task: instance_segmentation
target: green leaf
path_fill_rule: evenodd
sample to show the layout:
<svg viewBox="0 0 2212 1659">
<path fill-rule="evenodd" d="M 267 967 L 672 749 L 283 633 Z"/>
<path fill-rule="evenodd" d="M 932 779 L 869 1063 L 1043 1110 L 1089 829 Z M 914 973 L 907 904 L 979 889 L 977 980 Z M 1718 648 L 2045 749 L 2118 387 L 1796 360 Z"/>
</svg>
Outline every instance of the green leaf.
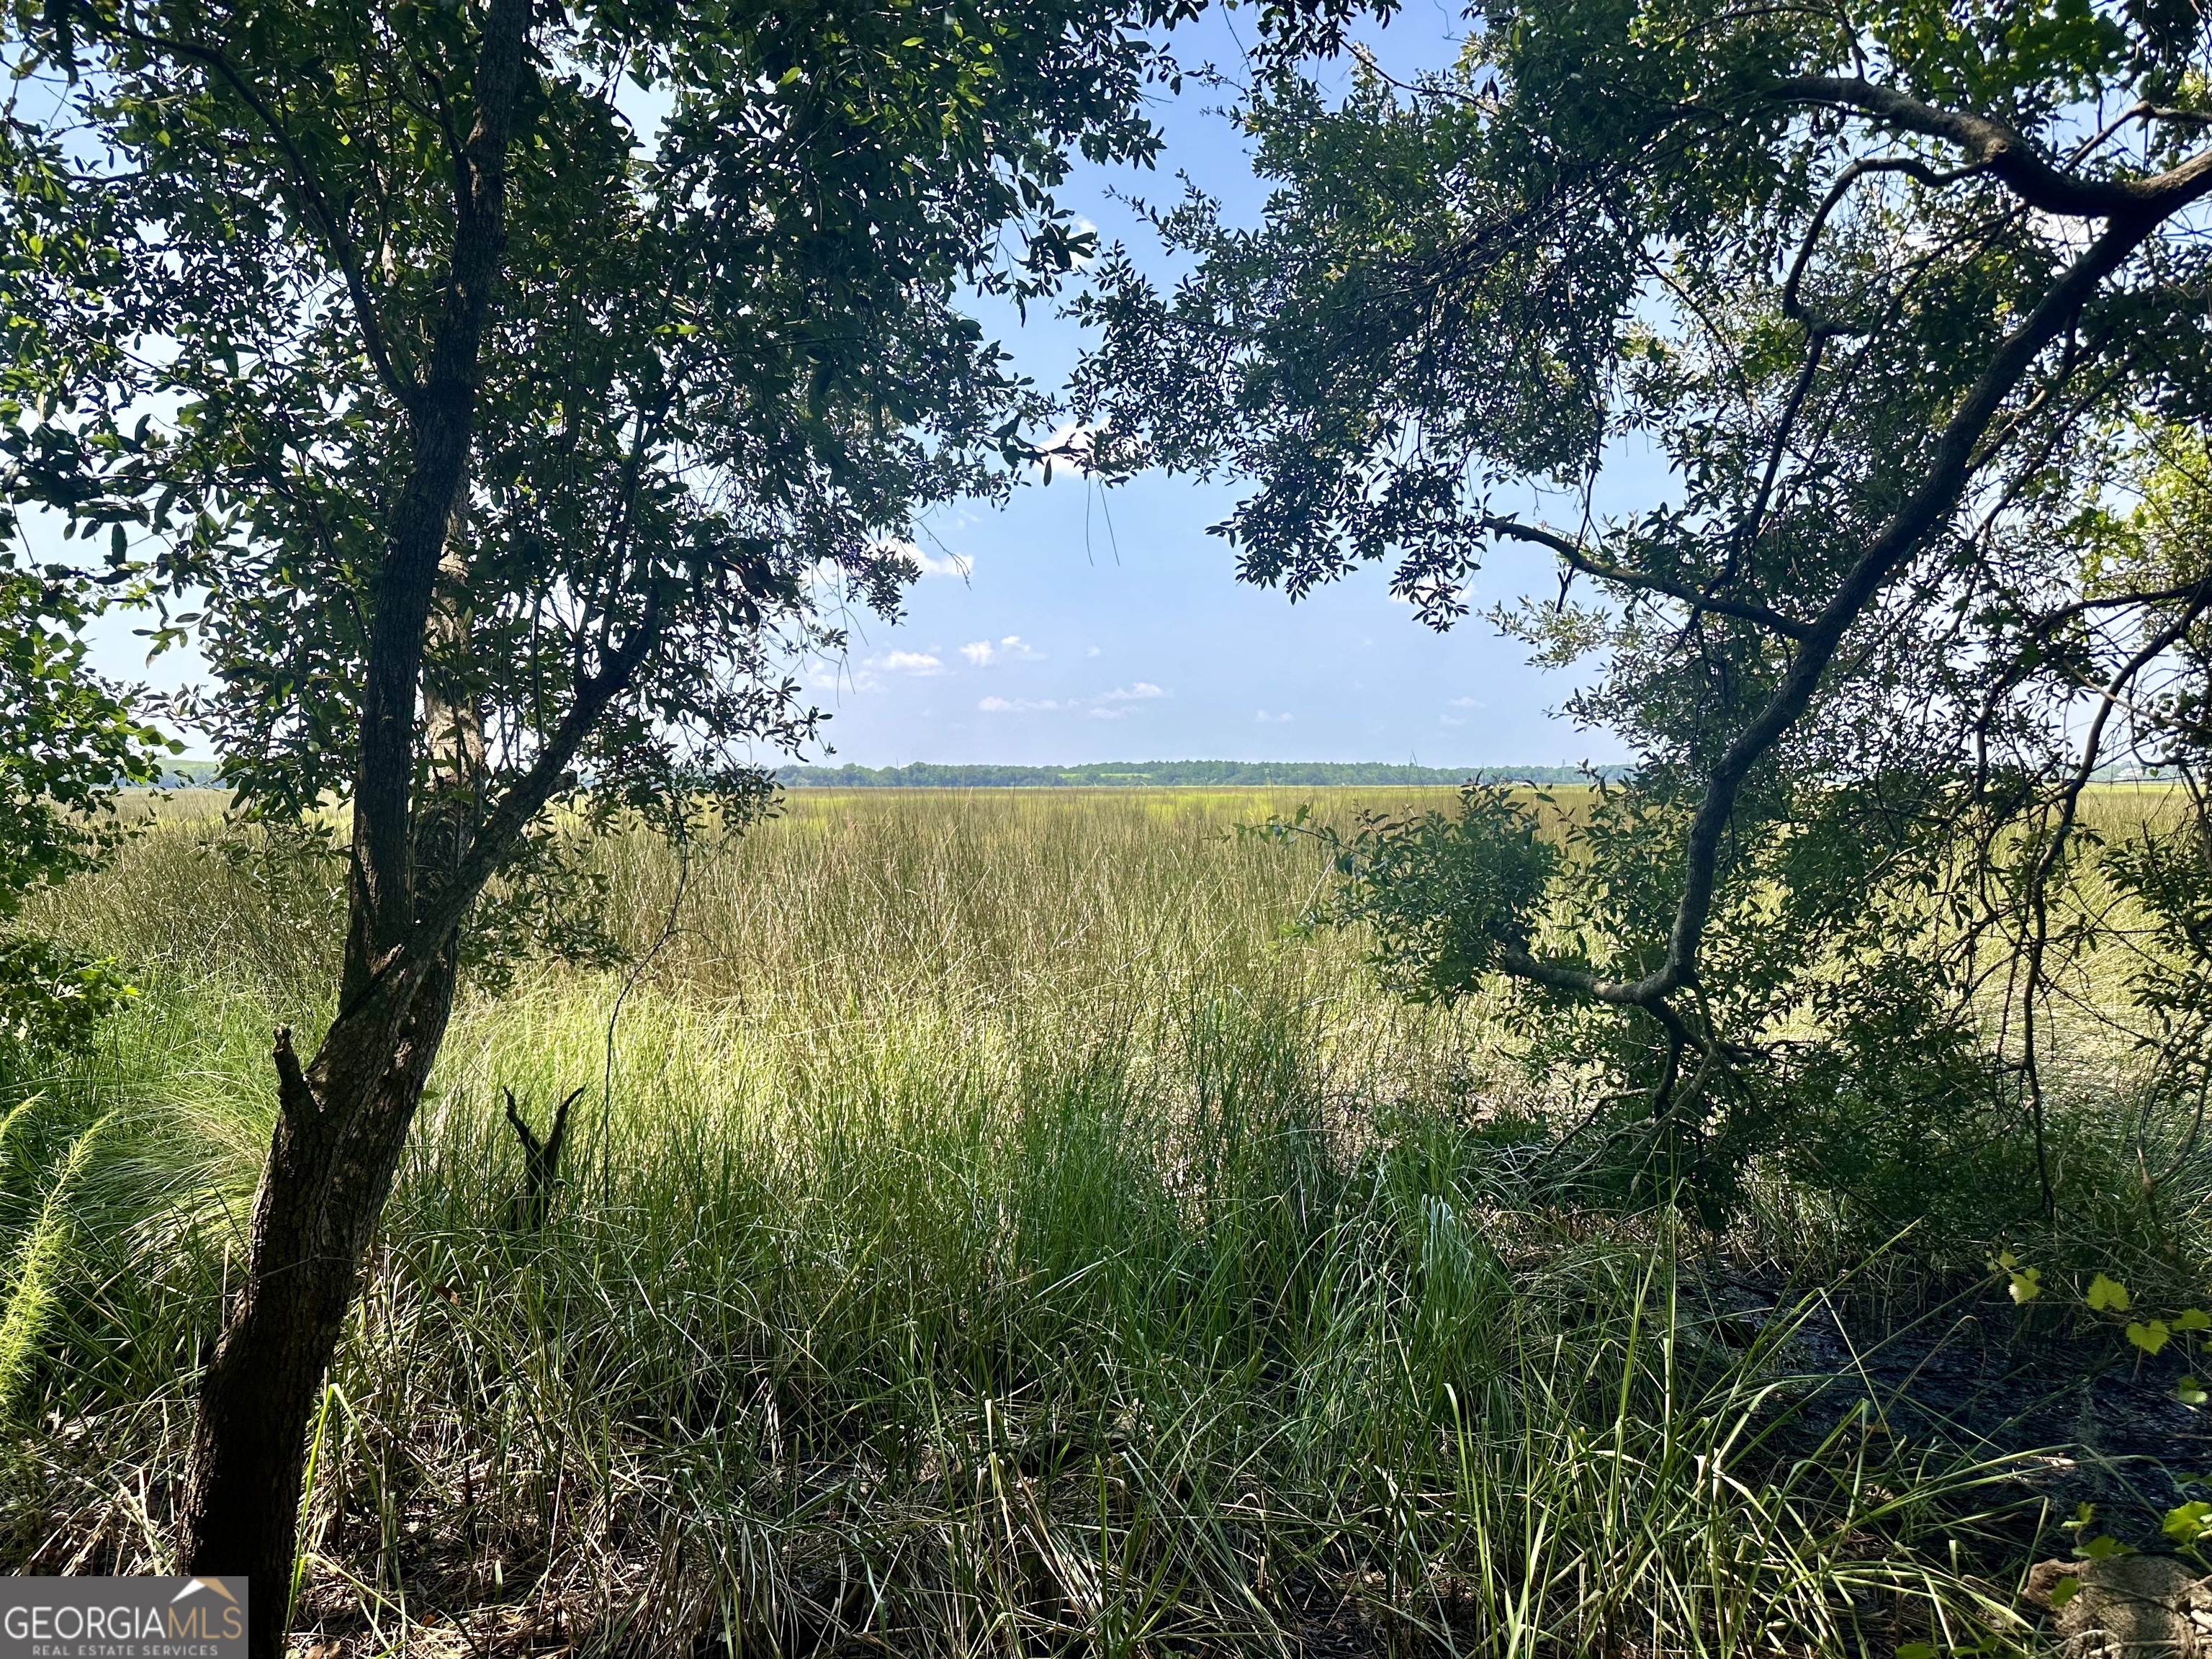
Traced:
<svg viewBox="0 0 2212 1659">
<path fill-rule="evenodd" d="M 2130 1547 L 2107 1534 L 2095 1538 L 2081 1547 L 2081 1555 L 2091 1560 L 2102 1560 L 2131 1555 L 2136 1553 Z"/>
<path fill-rule="evenodd" d="M 2050 1605 L 2054 1611 L 2062 1608 L 2080 1592 L 2081 1586 L 2080 1579 L 2072 1574 L 2060 1577 L 2053 1586 L 2050 1594 Z"/>
<path fill-rule="evenodd" d="M 2131 1297 L 2125 1285 L 2100 1272 L 2094 1275 L 2086 1296 L 2087 1304 L 2093 1310 L 2125 1312 L 2130 1309 Z"/>
<path fill-rule="evenodd" d="M 2014 1303 L 2024 1304 L 2039 1297 L 2042 1292 L 2040 1270 L 2033 1267 L 2009 1273 L 2008 1293 Z"/>
<path fill-rule="evenodd" d="M 2212 1397 L 2194 1376 L 2185 1375 L 2178 1381 L 2174 1395 L 2181 1402 L 2192 1407 L 2202 1407 Z"/>
<path fill-rule="evenodd" d="M 2161 1529 L 2166 1536 L 2183 1545 L 2194 1545 L 2207 1530 L 2208 1518 L 2212 1518 L 2212 1502 L 2192 1500 L 2168 1510 L 2163 1518 Z"/>
<path fill-rule="evenodd" d="M 2212 1329 L 2212 1315 L 2201 1309 L 2192 1307 L 2183 1310 L 2173 1318 L 2172 1324 L 2177 1330 L 2191 1332 Z"/>
<path fill-rule="evenodd" d="M 2171 1340 L 2171 1333 L 2164 1321 L 2153 1320 L 2149 1322 L 2132 1322 L 2126 1327 L 2125 1334 L 2130 1343 L 2148 1354 L 2155 1355 Z"/>
</svg>

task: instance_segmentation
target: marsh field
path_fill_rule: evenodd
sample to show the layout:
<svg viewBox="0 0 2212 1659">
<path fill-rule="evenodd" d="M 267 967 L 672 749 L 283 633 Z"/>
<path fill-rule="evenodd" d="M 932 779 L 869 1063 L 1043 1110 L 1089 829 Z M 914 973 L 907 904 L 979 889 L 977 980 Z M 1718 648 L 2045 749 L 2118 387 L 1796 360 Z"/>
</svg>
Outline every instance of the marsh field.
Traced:
<svg viewBox="0 0 2212 1659">
<path fill-rule="evenodd" d="M 2005 1299 L 1969 1234 L 1894 1237 L 1878 1200 L 1759 1170 L 1727 1222 L 1580 1201 L 1556 1168 L 1586 1079 L 1530 1075 L 1475 1001 L 1418 1007 L 1377 987 L 1357 933 L 1298 925 L 1330 878 L 1311 841 L 1236 832 L 1308 803 L 1322 819 L 1449 803 L 1439 791 L 798 791 L 741 839 L 678 855 L 641 833 L 603 844 L 592 907 L 629 955 L 604 969 L 525 959 L 479 970 L 465 990 L 313 1429 L 295 1645 L 316 1653 L 1669 1654 L 1990 1652 L 2036 1640 L 2019 1597 L 2027 1565 L 2067 1547 L 2083 1492 L 2126 1528 L 2172 1501 L 2170 1475 L 2131 1454 L 2148 1431 L 2193 1456 L 2186 1413 L 2103 1437 L 2096 1419 L 2130 1389 L 2169 1397 L 2173 1368 Z M 217 796 L 179 795 L 109 867 L 40 900 L 40 925 L 122 963 L 141 992 L 86 1059 L 0 1081 L 0 1567 L 20 1573 L 159 1570 L 195 1396 L 274 1115 L 270 1030 L 325 1020 L 343 898 L 330 864 L 272 854 L 222 822 Z M 2055 1127 L 2072 1262 L 2187 1287 L 2207 1261 L 2142 1240 L 2203 1239 L 2204 1184 L 2191 1170 L 2160 1187 L 2158 1226 L 2142 1224 L 2143 1127 L 2088 1087 Z M 1911 1392 L 1964 1346 L 2000 1371 L 2026 1352 L 2059 1407 L 1952 1413 Z M 557 1180 L 532 1206 L 507 1097 L 539 1137 L 573 1094 Z M 2112 818 L 2155 809 L 2154 793 L 2106 790 L 2092 809 Z M 2080 998 L 2084 1065 L 2096 1066 L 2094 987 Z M 1971 1213 L 1976 1170 L 1947 1176 Z"/>
</svg>

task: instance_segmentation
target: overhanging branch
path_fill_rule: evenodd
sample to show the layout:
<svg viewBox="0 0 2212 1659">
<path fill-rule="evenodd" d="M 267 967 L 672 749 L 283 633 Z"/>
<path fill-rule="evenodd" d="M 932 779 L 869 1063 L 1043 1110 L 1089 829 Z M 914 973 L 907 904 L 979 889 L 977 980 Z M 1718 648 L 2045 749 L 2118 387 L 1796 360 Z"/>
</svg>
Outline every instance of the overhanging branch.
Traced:
<svg viewBox="0 0 2212 1659">
<path fill-rule="evenodd" d="M 1698 609 L 1744 620 L 1796 641 L 1806 637 L 1810 626 L 1765 605 L 1709 594 L 1692 584 L 1633 569 L 1590 555 L 1577 540 L 1557 532 L 1508 518 L 1485 514 L 1481 526 L 1492 533 L 1547 547 L 1578 572 L 1617 585 L 1672 598 Z"/>
<path fill-rule="evenodd" d="M 1952 143 L 2002 181 L 2027 205 L 2063 216 L 2116 218 L 2148 211 L 2162 215 L 2184 199 L 2193 199 L 2212 163 L 2212 150 L 2198 155 L 2168 172 L 2140 179 L 2087 179 L 2061 169 L 2027 137 L 2000 120 L 1930 104 L 1863 77 L 1804 76 L 1780 81 L 1771 93 L 1780 101 L 1851 110 L 1891 127 Z"/>
<path fill-rule="evenodd" d="M 1976 466 L 1987 459 L 1982 439 L 2038 356 L 2072 326 L 2082 307 L 2169 215 L 2212 188 L 2212 170 L 2199 169 L 2187 191 L 2174 194 L 2155 212 L 2136 210 L 2118 217 L 2053 284 L 2030 313 L 2005 339 L 1946 424 L 1926 474 L 1867 547 L 1815 619 L 1802 630 L 1798 653 L 1766 703 L 1728 746 L 1710 775 L 1685 846 L 1685 883 L 1662 966 L 1636 981 L 1607 981 L 1567 964 L 1545 963 L 1523 951 L 1507 953 L 1506 971 L 1611 1003 L 1650 1008 L 1695 981 L 1699 948 L 1711 911 L 1721 848 L 1741 790 L 1752 771 L 1809 706 L 1844 635 L 1902 564 L 1953 512 Z M 1528 535 L 1573 561 L 1581 551 L 1565 538 L 1544 532 Z"/>
</svg>

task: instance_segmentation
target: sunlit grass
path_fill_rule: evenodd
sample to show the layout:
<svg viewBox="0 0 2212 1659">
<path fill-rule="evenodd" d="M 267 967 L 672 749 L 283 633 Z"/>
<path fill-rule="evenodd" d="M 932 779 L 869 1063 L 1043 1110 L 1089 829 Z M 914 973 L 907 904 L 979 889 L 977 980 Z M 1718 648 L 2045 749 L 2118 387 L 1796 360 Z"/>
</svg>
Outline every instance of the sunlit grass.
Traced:
<svg viewBox="0 0 2212 1659">
<path fill-rule="evenodd" d="M 464 997 L 318 1425 L 302 1617 L 362 1650 L 677 1651 L 1085 1652 L 1856 1653 L 2009 1628 L 2014 1549 L 1977 1517 L 2016 1490 L 1931 1449 L 1901 1449 L 1796 1380 L 1785 1318 L 1747 1347 L 1719 1340 L 1693 1288 L 1706 1249 L 1667 1219 L 1555 1212 L 1529 1201 L 1516 1118 L 1534 1099 L 1479 1003 L 1411 1009 L 1374 988 L 1354 936 L 1297 927 L 1327 876 L 1319 848 L 1235 836 L 1233 828 L 1311 800 L 1324 816 L 1449 800 L 1431 792 L 793 792 L 780 817 L 684 864 L 643 836 L 604 847 L 607 918 L 647 963 L 610 975 L 528 965 L 509 990 Z M 93 1061 L 7 1081 L 0 1145 L 0 1289 L 36 1311 L 0 1329 L 19 1430 L 8 1455 L 1 1566 L 40 1571 L 144 1568 L 160 1559 L 191 1403 L 271 1114 L 268 1028 L 320 1019 L 338 911 L 330 877 L 223 860 L 215 817 L 184 802 L 101 876 L 55 896 L 40 920 L 133 966 L 147 989 Z M 500 1116 L 507 1088 L 538 1115 L 580 1085 L 563 1190 L 542 1234 L 507 1226 L 520 1158 Z"/>
</svg>

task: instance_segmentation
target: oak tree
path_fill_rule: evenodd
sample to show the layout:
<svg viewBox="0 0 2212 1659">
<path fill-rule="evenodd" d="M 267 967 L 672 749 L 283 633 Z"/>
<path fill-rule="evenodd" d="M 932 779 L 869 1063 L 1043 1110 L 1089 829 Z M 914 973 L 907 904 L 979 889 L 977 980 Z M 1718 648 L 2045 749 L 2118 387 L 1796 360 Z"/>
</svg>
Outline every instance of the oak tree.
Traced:
<svg viewBox="0 0 2212 1659">
<path fill-rule="evenodd" d="M 896 609 L 918 509 L 1006 483 L 1037 401 L 961 304 L 978 290 L 1026 303 L 1074 264 L 1085 240 L 1052 196 L 1072 156 L 1146 158 L 1156 143 L 1139 108 L 1164 0 L 806 0 L 775 4 L 607 0 L 11 0 L 4 14 L 15 86 L 0 131 L 0 303 L 19 425 L 38 462 L 13 477 L 16 497 L 104 532 L 97 545 L 168 606 L 157 637 L 188 630 L 210 674 L 183 713 L 215 746 L 240 811 L 279 823 L 343 813 L 349 903 L 335 1012 L 312 1047 L 280 1030 L 272 1055 L 281 1111 L 246 1237 L 247 1260 L 204 1379 L 179 1524 L 180 1568 L 252 1577 L 257 1656 L 281 1653 L 307 1419 L 445 1030 L 471 929 L 528 921 L 533 877 L 557 859 L 551 812 L 743 815 L 766 787 L 753 761 L 811 730 L 793 660 L 838 647 L 844 605 Z"/>
<path fill-rule="evenodd" d="M 1378 828 L 1356 848 L 1349 909 L 1381 927 L 1385 964 L 1427 995 L 1513 986 L 1540 1058 L 1594 1058 L 1680 1156 L 1686 1139 L 1725 1180 L 1787 1102 L 1863 1095 L 1869 1122 L 1911 1115 L 1947 1135 L 1995 1100 L 2042 1133 L 2058 884 L 2081 865 L 2083 789 L 2115 760 L 2203 777 L 2212 575 L 2204 523 L 2212 33 L 2187 0 L 1881 0 L 1869 7 L 1717 7 L 1691 0 L 1478 0 L 1451 69 L 1398 76 L 1332 17 L 1285 6 L 1238 108 L 1275 191 L 1255 225 L 1231 224 L 1200 194 L 1157 215 L 1189 274 L 1166 289 L 1117 252 L 1084 307 L 1102 334 L 1081 377 L 1092 427 L 1079 459 L 1109 475 L 1153 464 L 1237 475 L 1249 489 L 1224 525 L 1243 578 L 1299 594 L 1373 562 L 1433 627 L 1458 622 L 1486 550 L 1511 540 L 1557 560 L 1559 592 L 1491 613 L 1551 663 L 1586 662 L 1595 678 L 1570 708 L 1627 741 L 1638 765 L 1559 839 L 1531 840 L 1526 801 L 1480 793 L 1458 818 Z M 2200 872 L 2166 898 L 2179 941 L 2209 884 L 2200 823 L 2132 869 Z M 1591 503 L 1620 495 L 1648 454 L 1666 478 L 1612 515 Z M 1325 96 L 1315 58 L 1351 54 L 1350 92 Z M 2190 1043 L 2160 1040 L 2183 1075 Z"/>
</svg>

